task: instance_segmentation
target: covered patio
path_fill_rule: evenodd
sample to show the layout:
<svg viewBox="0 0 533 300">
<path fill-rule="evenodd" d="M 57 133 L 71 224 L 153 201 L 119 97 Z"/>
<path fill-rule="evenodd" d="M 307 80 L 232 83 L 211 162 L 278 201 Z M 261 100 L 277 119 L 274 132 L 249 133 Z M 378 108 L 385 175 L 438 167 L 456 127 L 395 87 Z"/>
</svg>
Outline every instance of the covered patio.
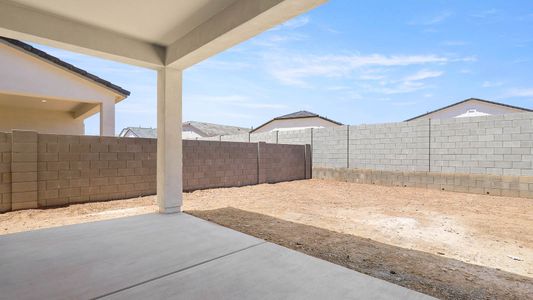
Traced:
<svg viewBox="0 0 533 300">
<path fill-rule="evenodd" d="M 35 231 L 0 237 L 0 299 L 142 298 L 222 299 L 263 298 L 273 299 L 286 298 L 319 299 L 329 298 L 422 299 L 427 296 L 382 281 L 201 220 L 182 213 L 182 71 L 207 58 L 325 2 L 325 0 L 205 0 L 187 1 L 101 0 L 81 1 L 59 0 L 0 0 L 0 36 L 51 46 L 156 70 L 158 79 L 157 199 L 160 213 Z"/>
<path fill-rule="evenodd" d="M 428 296 L 265 241 L 235 231 L 185 214 L 164 215 L 146 214 L 137 216 L 26 232 L 0 237 L 1 267 L 0 278 L 0 299 L 225 299 L 433 299 Z"/>
<path fill-rule="evenodd" d="M 158 143 L 157 166 L 157 193 L 161 213 L 181 212 L 182 200 L 182 136 L 182 74 L 183 70 L 327 1 L 325 0 L 222 0 L 212 1 L 208 0 L 188 1 L 160 0 L 156 1 L 132 0 L 107 1 L 103 0 L 81 1 L 57 0 L 43 2 L 38 0 L 0 0 L 0 36 L 36 43 L 157 70 L 157 113 L 158 117 L 157 128 Z"/>
</svg>

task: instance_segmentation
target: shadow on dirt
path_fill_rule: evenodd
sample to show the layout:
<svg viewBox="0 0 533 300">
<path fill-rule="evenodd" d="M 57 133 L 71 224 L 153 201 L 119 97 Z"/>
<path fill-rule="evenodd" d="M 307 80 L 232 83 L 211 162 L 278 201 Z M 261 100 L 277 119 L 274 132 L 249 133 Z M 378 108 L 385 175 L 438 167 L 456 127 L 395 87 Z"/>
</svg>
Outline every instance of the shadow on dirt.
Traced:
<svg viewBox="0 0 533 300">
<path fill-rule="evenodd" d="M 527 299 L 533 295 L 533 279 L 492 268 L 470 264 L 457 260 L 425 252 L 402 248 L 347 234 L 343 234 L 312 226 L 291 222 L 265 215 L 229 207 L 215 210 L 194 210 L 187 213 L 221 225 L 331 262 L 438 298 L 445 299 Z"/>
</svg>

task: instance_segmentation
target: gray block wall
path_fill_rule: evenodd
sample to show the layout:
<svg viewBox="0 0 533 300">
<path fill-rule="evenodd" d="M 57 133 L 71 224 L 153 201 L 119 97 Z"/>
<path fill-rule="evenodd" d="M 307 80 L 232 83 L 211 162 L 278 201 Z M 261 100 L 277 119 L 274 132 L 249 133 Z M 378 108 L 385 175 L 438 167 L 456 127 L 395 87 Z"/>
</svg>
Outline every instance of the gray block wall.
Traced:
<svg viewBox="0 0 533 300">
<path fill-rule="evenodd" d="M 342 168 L 348 167 L 348 126 L 340 126 L 336 127 L 313 129 L 312 151 L 313 155 L 313 167 L 319 167 Z"/>
<path fill-rule="evenodd" d="M 266 132 L 262 133 L 255 133 L 250 135 L 250 142 L 254 142 L 255 143 L 260 142 L 271 143 L 275 144 L 278 143 L 278 133 L 276 132 Z"/>
<path fill-rule="evenodd" d="M 292 144 L 303 145 L 307 144 L 311 145 L 312 143 L 313 129 L 302 129 L 302 130 L 280 131 L 278 133 L 278 143 L 283 144 Z"/>
<path fill-rule="evenodd" d="M 420 121 L 384 124 L 350 126 L 349 131 L 350 138 L 349 147 L 349 168 L 403 171 L 428 171 L 429 161 L 429 124 L 428 120 L 420 120 Z"/>
<path fill-rule="evenodd" d="M 240 142 L 250 142 L 250 135 L 247 133 L 243 134 L 233 135 L 224 135 L 220 136 L 220 141 Z"/>
<path fill-rule="evenodd" d="M 348 126 L 251 134 L 249 139 L 253 142 L 266 141 L 270 143 L 299 144 L 312 144 L 313 168 L 351 168 L 396 171 L 434 172 L 452 174 L 483 174 L 501 176 L 533 176 L 533 113 L 514 113 L 505 115 L 439 120 L 422 120 L 407 122 L 367 125 Z M 231 137 L 225 137 L 228 141 Z"/>
<path fill-rule="evenodd" d="M 513 176 L 533 176 L 533 113 L 516 113 L 506 115 L 469 118 L 460 118 L 445 120 L 432 120 L 431 125 L 432 140 L 431 145 L 431 171 L 447 173 L 459 173 L 482 174 Z"/>
</svg>

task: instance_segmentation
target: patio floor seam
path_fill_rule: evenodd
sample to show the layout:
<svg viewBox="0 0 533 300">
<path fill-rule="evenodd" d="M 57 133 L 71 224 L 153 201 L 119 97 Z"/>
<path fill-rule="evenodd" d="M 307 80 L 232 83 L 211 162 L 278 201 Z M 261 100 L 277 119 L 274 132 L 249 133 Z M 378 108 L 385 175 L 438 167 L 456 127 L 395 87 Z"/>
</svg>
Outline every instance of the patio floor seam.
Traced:
<svg viewBox="0 0 533 300">
<path fill-rule="evenodd" d="M 263 244 L 267 243 L 266 241 L 262 241 L 262 242 L 248 246 L 244 248 L 229 252 L 225 254 L 203 261 L 171 272 L 149 279 L 114 291 L 92 298 L 90 299 L 101 299 L 121 292 L 147 283 L 164 278 L 165 277 L 179 273 L 199 266 L 219 259 L 250 249 Z"/>
</svg>

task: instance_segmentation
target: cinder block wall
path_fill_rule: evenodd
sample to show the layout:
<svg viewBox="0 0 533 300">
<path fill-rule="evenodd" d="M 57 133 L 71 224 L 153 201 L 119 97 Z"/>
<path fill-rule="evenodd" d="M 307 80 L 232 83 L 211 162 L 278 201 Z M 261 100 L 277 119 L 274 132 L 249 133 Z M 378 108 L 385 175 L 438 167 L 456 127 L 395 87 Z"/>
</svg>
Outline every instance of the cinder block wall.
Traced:
<svg viewBox="0 0 533 300">
<path fill-rule="evenodd" d="M 250 135 L 247 133 L 243 134 L 231 135 L 226 135 L 220 136 L 220 141 L 224 141 L 241 142 L 250 142 Z"/>
<path fill-rule="evenodd" d="M 259 142 L 274 143 L 278 143 L 278 133 L 276 132 L 265 132 L 263 133 L 255 133 L 250 135 L 250 142 Z"/>
<path fill-rule="evenodd" d="M 510 176 L 533 176 L 533 113 L 514 113 L 505 115 L 439 120 L 422 120 L 407 122 L 336 127 L 250 134 L 250 141 L 289 144 L 311 144 L 313 152 L 313 168 L 352 168 L 397 171 L 435 172 L 444 173 L 501 175 Z M 223 136 L 222 139 L 229 141 L 242 139 L 242 136 Z M 222 137 L 210 137 L 217 140 Z"/>
<path fill-rule="evenodd" d="M 459 118 L 447 120 L 431 120 L 431 171 L 447 173 L 460 173 L 483 174 L 513 176 L 533 176 L 533 113 L 518 113 L 506 115 L 477 117 L 473 118 Z"/>
<path fill-rule="evenodd" d="M 385 124 L 349 126 L 349 168 L 404 171 L 427 171 L 429 160 L 429 123 L 427 119 L 419 121 Z"/>
<path fill-rule="evenodd" d="M 12 136 L 11 183 L 11 209 L 14 210 L 32 208 L 38 207 L 38 186 L 37 182 L 38 174 L 38 133 L 29 131 L 13 131 Z"/>
<path fill-rule="evenodd" d="M 127 198 L 156 194 L 156 177 L 157 139 L 150 139 L 40 134 L 30 131 L 13 131 L 13 133 L 0 133 L 0 212 L 13 210 L 56 206 L 79 203 Z M 208 188 L 238 186 L 310 178 L 311 174 L 310 147 L 302 145 L 288 145 L 184 140 L 183 145 L 183 187 L 185 191 Z M 263 180 L 259 180 L 260 174 L 265 174 Z"/>
<path fill-rule="evenodd" d="M 313 129 L 302 129 L 302 130 L 280 131 L 278 133 L 278 143 L 283 144 L 292 144 L 303 145 L 307 144 L 311 145 L 312 143 L 313 138 L 312 137 L 313 133 Z"/>
<path fill-rule="evenodd" d="M 339 126 L 341 127 L 322 128 L 313 130 L 313 140 L 312 144 L 313 162 L 313 167 L 321 167 L 344 168 L 348 167 L 348 126 Z"/>
<path fill-rule="evenodd" d="M 306 168 L 308 165 L 306 162 L 306 150 L 300 145 L 270 144 L 261 142 L 256 145 L 258 145 L 259 183 L 271 183 L 294 180 L 305 178 L 309 178 L 306 174 Z"/>
<path fill-rule="evenodd" d="M 156 190 L 156 139 L 141 139 L 87 136 L 75 136 L 44 134 L 39 134 L 38 151 L 38 185 L 39 207 L 45 207 L 94 201 L 118 199 L 154 194 Z"/>
<path fill-rule="evenodd" d="M 362 169 L 313 168 L 313 178 L 329 179 L 350 182 L 391 186 L 412 187 L 435 189 L 458 192 L 503 196 L 533 198 L 533 177 L 529 176 L 507 176 L 480 174 L 461 174 L 430 172 L 408 172 Z"/>
<path fill-rule="evenodd" d="M 250 185 L 258 183 L 257 144 L 248 143 L 205 141 L 183 140 L 183 187 L 185 191 L 218 187 L 224 187 Z"/>
<path fill-rule="evenodd" d="M 532 190 L 526 177 L 533 177 L 533 113 L 515 113 L 505 115 L 439 120 L 421 120 L 409 122 L 350 126 L 250 134 L 250 141 L 264 141 L 288 144 L 311 144 L 313 168 L 349 169 L 400 172 L 423 172 L 409 177 L 419 181 L 421 174 L 431 174 L 458 175 L 456 181 L 466 182 L 469 175 L 487 175 L 483 181 L 492 183 L 484 184 L 501 190 L 507 195 L 525 195 Z M 454 189 L 471 192 L 483 190 L 471 184 L 460 185 L 454 184 Z M 511 180 L 507 178 L 500 180 L 498 176 L 506 176 L 517 177 Z M 484 192 L 490 192 L 490 187 L 483 187 Z M 231 136 L 226 136 L 225 140 L 232 140 Z M 496 189 L 491 194 L 499 194 Z"/>
<path fill-rule="evenodd" d="M 0 212 L 3 212 L 11 210 L 11 174 L 12 138 L 12 134 L 8 133 L 0 133 Z"/>
</svg>

